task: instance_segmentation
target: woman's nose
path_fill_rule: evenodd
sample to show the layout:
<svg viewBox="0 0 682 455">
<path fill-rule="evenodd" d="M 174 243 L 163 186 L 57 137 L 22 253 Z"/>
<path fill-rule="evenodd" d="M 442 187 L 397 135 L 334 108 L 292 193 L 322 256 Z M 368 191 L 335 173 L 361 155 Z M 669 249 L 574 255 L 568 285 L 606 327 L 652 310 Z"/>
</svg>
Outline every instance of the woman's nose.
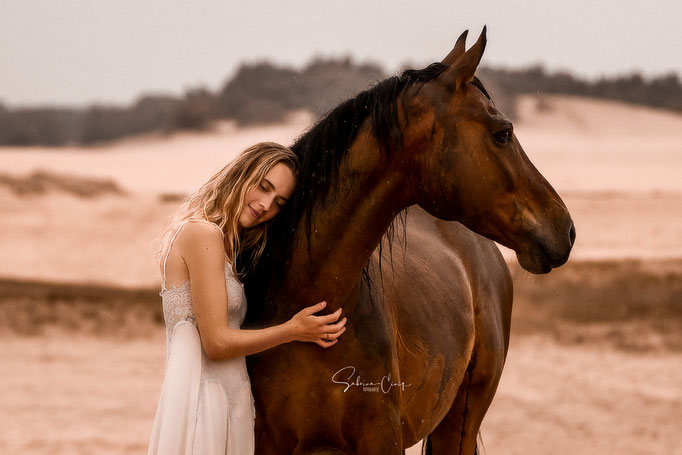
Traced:
<svg viewBox="0 0 682 455">
<path fill-rule="evenodd" d="M 269 211 L 272 206 L 273 202 L 274 202 L 274 198 L 265 198 L 260 201 L 260 205 L 262 206 L 264 211 Z"/>
</svg>

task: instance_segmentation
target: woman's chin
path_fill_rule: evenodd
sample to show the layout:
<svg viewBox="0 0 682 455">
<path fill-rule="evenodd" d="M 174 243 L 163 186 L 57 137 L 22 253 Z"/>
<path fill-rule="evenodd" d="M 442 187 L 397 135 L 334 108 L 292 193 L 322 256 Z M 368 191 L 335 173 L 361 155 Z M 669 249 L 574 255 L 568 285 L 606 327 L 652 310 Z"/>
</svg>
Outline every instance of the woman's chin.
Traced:
<svg viewBox="0 0 682 455">
<path fill-rule="evenodd" d="M 254 221 L 250 220 L 245 222 L 241 221 L 239 222 L 239 226 L 240 230 L 246 230 L 254 227 L 261 223 L 257 222 L 259 221 Z"/>
</svg>

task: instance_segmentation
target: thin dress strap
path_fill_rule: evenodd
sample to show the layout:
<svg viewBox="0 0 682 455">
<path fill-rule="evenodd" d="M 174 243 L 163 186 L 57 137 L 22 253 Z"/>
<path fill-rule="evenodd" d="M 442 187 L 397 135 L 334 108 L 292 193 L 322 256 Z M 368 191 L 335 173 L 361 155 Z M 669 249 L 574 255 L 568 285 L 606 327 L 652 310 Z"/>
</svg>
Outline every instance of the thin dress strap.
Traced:
<svg viewBox="0 0 682 455">
<path fill-rule="evenodd" d="M 169 243 L 167 251 L 164 257 L 163 264 L 162 286 L 162 290 L 166 290 L 166 272 L 167 260 L 171 250 L 173 244 L 175 239 L 184 226 L 184 224 L 189 220 L 183 220 L 179 225 L 177 230 L 171 239 Z"/>
<path fill-rule="evenodd" d="M 171 250 L 173 244 L 176 238 L 186 223 L 192 221 L 200 221 L 205 222 L 212 225 L 217 228 L 220 232 L 224 239 L 224 234 L 222 230 L 217 224 L 204 219 L 189 219 L 181 222 L 177 230 L 171 239 L 169 243 L 168 249 L 165 255 L 163 263 L 162 289 L 162 290 L 166 290 L 166 274 L 167 260 Z"/>
</svg>

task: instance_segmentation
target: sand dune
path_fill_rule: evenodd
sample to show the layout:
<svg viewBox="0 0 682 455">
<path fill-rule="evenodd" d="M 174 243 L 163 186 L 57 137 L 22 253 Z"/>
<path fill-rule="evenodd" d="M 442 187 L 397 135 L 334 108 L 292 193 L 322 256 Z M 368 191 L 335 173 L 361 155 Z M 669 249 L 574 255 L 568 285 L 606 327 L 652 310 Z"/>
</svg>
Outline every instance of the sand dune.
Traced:
<svg viewBox="0 0 682 455">
<path fill-rule="evenodd" d="M 311 124 L 311 116 L 305 113 L 290 115 L 286 123 L 279 125 L 239 128 L 230 122 L 217 124 L 213 131 L 205 133 L 183 132 L 171 135 L 153 134 L 124 140 L 110 144 L 91 147 L 71 147 L 57 148 L 35 147 L 0 147 L 0 168 L 6 173 L 24 175 L 37 170 L 46 170 L 67 175 L 82 176 L 113 180 L 125 190 L 145 195 L 168 193 L 186 193 L 201 184 L 226 164 L 243 149 L 257 142 L 271 141 L 289 144 Z"/>
<path fill-rule="evenodd" d="M 599 101 L 578 97 L 546 95 L 540 98 L 528 96 L 521 98 L 519 106 L 520 121 L 515 126 L 516 135 L 530 158 L 552 185 L 559 191 L 622 191 L 653 192 L 682 191 L 682 114 L 609 101 Z"/>
<path fill-rule="evenodd" d="M 562 191 L 682 191 L 682 181 L 679 177 L 682 166 L 682 114 L 638 106 L 569 96 L 545 95 L 541 98 L 533 96 L 521 96 L 515 132 L 529 157 L 555 188 Z M 0 147 L 0 168 L 4 173 L 25 174 L 40 169 L 74 175 L 112 179 L 127 190 L 144 194 L 188 191 L 200 184 L 244 148 L 256 142 L 268 140 L 289 144 L 311 124 L 311 117 L 303 112 L 292 116 L 282 125 L 244 128 L 240 129 L 229 123 L 220 124 L 210 133 L 179 133 L 171 136 L 151 135 L 94 147 L 70 147 L 54 149 L 42 147 Z"/>
<path fill-rule="evenodd" d="M 178 200 L 159 198 L 164 195 L 183 194 L 197 187 L 244 147 L 261 140 L 273 140 L 288 144 L 310 124 L 310 117 L 300 113 L 282 125 L 241 129 L 229 124 L 220 125 L 209 134 L 188 133 L 166 136 L 153 135 L 93 148 L 44 149 L 0 148 L 0 167 L 2 174 L 19 178 L 39 170 L 82 178 L 112 180 L 124 194 L 111 194 L 93 199 L 79 198 L 57 189 L 45 194 L 19 196 L 0 183 L 0 276 L 75 282 L 118 284 L 131 287 L 158 284 L 159 279 L 151 243 L 164 221 L 178 206 Z M 562 196 L 574 218 L 578 234 L 573 260 L 623 257 L 656 259 L 682 256 L 682 127 L 682 114 L 574 97 L 547 96 L 541 99 L 526 97 L 521 100 L 517 133 L 527 153 Z M 509 262 L 514 262 L 514 253 L 502 248 Z"/>
</svg>

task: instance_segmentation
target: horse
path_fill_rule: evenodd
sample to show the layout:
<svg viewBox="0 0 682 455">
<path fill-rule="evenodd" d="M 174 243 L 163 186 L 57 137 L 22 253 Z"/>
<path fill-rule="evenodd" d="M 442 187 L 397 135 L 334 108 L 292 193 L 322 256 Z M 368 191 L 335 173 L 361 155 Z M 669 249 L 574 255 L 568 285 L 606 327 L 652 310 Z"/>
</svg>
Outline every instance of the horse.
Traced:
<svg viewBox="0 0 682 455">
<path fill-rule="evenodd" d="M 564 202 L 526 156 L 513 131 L 513 124 L 499 111 L 475 72 L 486 46 L 486 27 L 475 44 L 466 51 L 466 31 L 460 36 L 451 52 L 440 62 L 386 79 L 337 106 L 306 132 L 292 146 L 300 161 L 297 191 L 268 229 L 268 244 L 255 270 L 244 278 L 249 307 L 246 327 L 284 323 L 303 308 L 326 299 L 325 315 L 343 307 L 347 330 L 333 347 L 324 350 L 312 343 L 288 343 L 247 358 L 256 410 L 255 433 L 257 454 L 403 454 L 405 449 L 425 438 L 431 454 L 476 454 L 476 439 L 481 422 L 496 391 L 508 349 L 513 287 L 510 272 L 494 241 L 513 249 L 522 268 L 541 275 L 566 263 L 575 239 L 575 227 Z"/>
</svg>

